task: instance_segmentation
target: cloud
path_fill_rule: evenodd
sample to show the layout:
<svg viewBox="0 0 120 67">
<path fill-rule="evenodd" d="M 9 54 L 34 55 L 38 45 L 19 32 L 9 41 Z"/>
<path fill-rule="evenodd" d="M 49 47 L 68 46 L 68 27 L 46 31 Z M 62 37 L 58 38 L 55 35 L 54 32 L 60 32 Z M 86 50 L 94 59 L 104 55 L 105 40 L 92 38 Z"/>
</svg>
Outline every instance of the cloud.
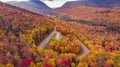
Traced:
<svg viewBox="0 0 120 67">
<path fill-rule="evenodd" d="M 60 2 L 71 1 L 79 1 L 77 0 L 40 0 L 43 1 L 56 1 Z"/>
<path fill-rule="evenodd" d="M 62 7 L 66 2 L 71 1 L 79 1 L 77 0 L 40 0 L 43 2 L 51 8 L 55 8 Z"/>
</svg>

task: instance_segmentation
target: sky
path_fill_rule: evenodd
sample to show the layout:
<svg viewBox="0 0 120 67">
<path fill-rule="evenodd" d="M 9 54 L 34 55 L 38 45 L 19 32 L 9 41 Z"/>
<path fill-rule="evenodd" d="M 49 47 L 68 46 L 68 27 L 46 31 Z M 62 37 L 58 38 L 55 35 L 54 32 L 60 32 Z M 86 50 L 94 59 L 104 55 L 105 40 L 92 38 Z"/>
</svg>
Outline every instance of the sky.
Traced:
<svg viewBox="0 0 120 67">
<path fill-rule="evenodd" d="M 57 8 L 63 6 L 66 2 L 71 1 L 77 1 L 75 0 L 40 0 L 43 2 L 51 8 Z M 30 1 L 28 0 L 0 0 L 1 1 L 5 2 L 12 1 L 20 1 L 18 2 L 23 1 Z"/>
</svg>

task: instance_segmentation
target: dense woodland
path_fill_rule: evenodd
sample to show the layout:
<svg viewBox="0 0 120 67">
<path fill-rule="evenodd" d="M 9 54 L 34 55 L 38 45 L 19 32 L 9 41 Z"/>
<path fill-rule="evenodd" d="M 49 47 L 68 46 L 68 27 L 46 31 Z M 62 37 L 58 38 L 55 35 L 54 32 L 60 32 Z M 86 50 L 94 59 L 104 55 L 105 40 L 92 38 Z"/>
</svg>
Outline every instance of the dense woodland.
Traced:
<svg viewBox="0 0 120 67">
<path fill-rule="evenodd" d="M 64 16 L 65 14 L 65 19 L 67 19 L 71 17 L 71 19 L 73 19 L 74 21 L 78 21 L 77 22 L 86 24 L 94 26 L 103 26 L 108 27 L 106 28 L 110 31 L 115 31 L 120 32 L 120 10 L 118 9 L 103 8 L 92 7 L 86 6 L 84 6 L 80 5 L 82 6 L 78 6 L 76 7 L 72 6 L 65 8 L 60 8 L 56 9 L 56 11 L 63 14 Z"/>
<path fill-rule="evenodd" d="M 94 26 L 86 24 L 83 24 L 75 22 L 65 22 L 61 20 L 57 20 L 49 17 L 40 15 L 15 7 L 5 4 L 4 4 L 0 2 L 0 67 L 120 67 L 120 33 L 115 31 L 110 31 L 106 28 L 108 27 L 100 26 Z M 47 48 L 41 48 L 39 47 L 39 43 L 53 30 L 56 25 L 57 27 L 57 31 L 61 32 L 64 37 L 63 39 L 57 40 L 53 37 L 49 43 Z M 89 54 L 87 55 L 81 56 L 80 54 L 82 51 L 79 41 L 82 41 L 89 49 Z M 113 20 L 117 21 L 116 18 Z M 120 21 L 119 19 L 118 22 Z M 107 23 L 102 23 L 105 24 Z"/>
<path fill-rule="evenodd" d="M 84 43 L 89 49 L 89 54 L 86 56 L 79 56 L 78 55 L 79 59 L 78 67 L 103 67 L 101 66 L 106 67 L 120 67 L 119 64 L 120 60 L 119 62 L 120 58 L 120 39 L 119 41 L 120 34 L 115 32 L 111 32 L 107 31 L 105 27 L 97 26 L 91 26 L 84 24 L 80 24 L 73 22 L 69 22 L 71 23 L 66 24 L 66 22 L 64 23 L 60 23 L 62 24 L 58 25 L 58 28 L 57 28 L 60 32 L 69 37 L 75 36 L 76 37 Z M 74 31 L 75 32 L 70 32 L 70 30 Z"/>
</svg>

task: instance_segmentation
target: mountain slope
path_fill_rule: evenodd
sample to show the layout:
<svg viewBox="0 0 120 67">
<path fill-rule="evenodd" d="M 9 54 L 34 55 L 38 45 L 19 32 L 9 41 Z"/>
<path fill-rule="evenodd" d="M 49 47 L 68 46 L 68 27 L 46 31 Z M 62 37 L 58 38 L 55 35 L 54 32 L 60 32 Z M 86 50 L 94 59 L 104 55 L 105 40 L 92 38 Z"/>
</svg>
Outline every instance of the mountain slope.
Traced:
<svg viewBox="0 0 120 67">
<path fill-rule="evenodd" d="M 50 9 L 46 4 L 39 0 L 32 0 L 28 1 L 32 4 L 34 4 L 33 7 L 34 5 L 38 6 L 39 10 L 40 8 L 49 9 Z"/>
<path fill-rule="evenodd" d="M 118 30 L 120 33 L 120 30 L 117 29 L 120 29 L 120 19 L 119 21 L 120 15 L 120 10 L 116 9 L 104 8 L 93 7 L 80 5 L 78 6 L 73 7 L 75 6 L 67 7 L 65 7 L 64 9 L 64 7 L 56 9 L 56 12 L 58 12 L 62 14 L 67 15 L 62 19 L 64 19 L 68 21 L 73 21 L 78 22 L 89 25 L 96 26 L 105 26 L 105 27 L 113 29 L 113 31 L 116 30 L 114 31 Z"/>
<path fill-rule="evenodd" d="M 17 6 L 21 6 L 23 8 L 27 7 L 31 7 L 41 9 L 51 9 L 49 7 L 42 2 L 38 0 L 32 0 L 28 1 L 20 1 L 22 2 L 15 1 L 11 1 L 7 3 Z"/>
<path fill-rule="evenodd" d="M 99 7 L 103 7 L 116 8 L 120 8 L 120 0 L 87 0 L 87 2 L 91 2 L 91 3 L 95 4 L 95 6 Z"/>
<path fill-rule="evenodd" d="M 120 63 L 119 57 L 120 59 L 120 33 L 114 32 L 109 32 L 105 27 L 99 26 L 92 26 L 84 24 L 73 22 L 68 23 L 61 21 L 56 20 L 52 18 L 34 13 L 23 9 L 3 3 L 0 2 L 0 67 L 86 67 L 113 67 L 118 67 L 120 66 L 119 61 Z M 53 29 L 55 25 L 55 30 L 59 31 L 62 35 L 64 35 L 62 39 L 58 40 L 54 37 L 52 38 L 46 47 L 47 48 L 41 48 L 37 45 L 53 30 Z M 80 55 L 84 52 L 84 48 L 82 49 L 81 45 L 86 45 L 89 49 L 89 51 L 87 51 L 86 55 Z M 80 43 L 83 42 L 84 44 Z M 57 35 L 56 33 L 55 36 Z"/>
<path fill-rule="evenodd" d="M 7 28 L 8 27 L 9 28 L 8 33 L 6 31 L 6 34 L 9 34 L 9 29 L 12 33 L 14 31 L 15 32 L 16 31 L 17 36 L 19 31 L 20 32 L 25 33 L 26 30 L 33 29 L 36 27 L 38 26 L 36 25 L 41 26 L 43 24 L 48 24 L 52 25 L 50 24 L 54 25 L 54 19 L 49 18 L 51 17 L 41 15 L 36 13 L 31 12 L 27 10 L 23 9 L 13 6 L 11 6 L 11 5 L 0 2 L 0 23 L 1 29 L 3 27 Z M 14 26 L 12 29 L 12 25 L 13 26 L 16 25 L 14 29 Z M 9 27 L 10 25 L 10 29 Z"/>
<path fill-rule="evenodd" d="M 74 7 L 70 7 L 64 8 L 65 7 L 56 9 L 56 12 L 58 12 L 72 16 L 76 18 L 83 19 L 92 20 L 92 18 L 96 19 L 94 18 L 96 17 L 97 18 L 101 18 L 98 16 L 105 17 L 107 16 L 102 16 L 103 15 L 111 14 L 117 16 L 119 16 L 119 10 L 106 8 L 90 7 L 88 6 L 79 5 L 81 6 L 75 6 L 77 7 L 72 6 Z M 109 17 L 113 18 L 111 17 L 115 18 L 112 16 L 108 16 Z M 91 16 L 92 16 L 94 17 L 90 17 Z M 116 13 L 117 13 L 117 14 L 116 15 Z"/>
<path fill-rule="evenodd" d="M 50 8 L 45 4 L 42 2 L 38 0 L 32 0 L 28 1 L 24 1 L 20 2 L 14 1 L 6 2 L 9 4 L 22 8 L 30 11 L 39 13 L 40 14 L 54 14 L 54 12 L 50 9 L 52 8 Z"/>
<path fill-rule="evenodd" d="M 85 1 L 81 0 L 83 1 L 80 0 L 79 1 L 69 2 L 68 2 L 62 7 L 66 7 L 77 6 L 83 5 L 90 6 L 99 7 L 110 8 L 114 8 L 119 9 L 120 7 L 120 1 L 118 0 L 83 0 Z"/>
</svg>

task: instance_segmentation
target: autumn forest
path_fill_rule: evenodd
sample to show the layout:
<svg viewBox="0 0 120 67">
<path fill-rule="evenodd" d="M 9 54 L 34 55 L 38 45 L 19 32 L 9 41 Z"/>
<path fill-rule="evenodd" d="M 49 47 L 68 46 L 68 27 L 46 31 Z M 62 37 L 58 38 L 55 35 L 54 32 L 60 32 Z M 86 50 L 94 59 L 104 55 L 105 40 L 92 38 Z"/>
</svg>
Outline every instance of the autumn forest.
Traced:
<svg viewBox="0 0 120 67">
<path fill-rule="evenodd" d="M 53 16 L 43 15 L 36 12 L 32 12 L 25 9 L 0 2 L 0 67 L 120 67 L 120 10 L 118 9 L 92 7 L 90 6 L 77 6 L 73 8 L 72 6 L 68 7 L 55 9 L 53 12 L 58 13 Z M 44 47 L 41 46 L 44 45 Z"/>
</svg>

